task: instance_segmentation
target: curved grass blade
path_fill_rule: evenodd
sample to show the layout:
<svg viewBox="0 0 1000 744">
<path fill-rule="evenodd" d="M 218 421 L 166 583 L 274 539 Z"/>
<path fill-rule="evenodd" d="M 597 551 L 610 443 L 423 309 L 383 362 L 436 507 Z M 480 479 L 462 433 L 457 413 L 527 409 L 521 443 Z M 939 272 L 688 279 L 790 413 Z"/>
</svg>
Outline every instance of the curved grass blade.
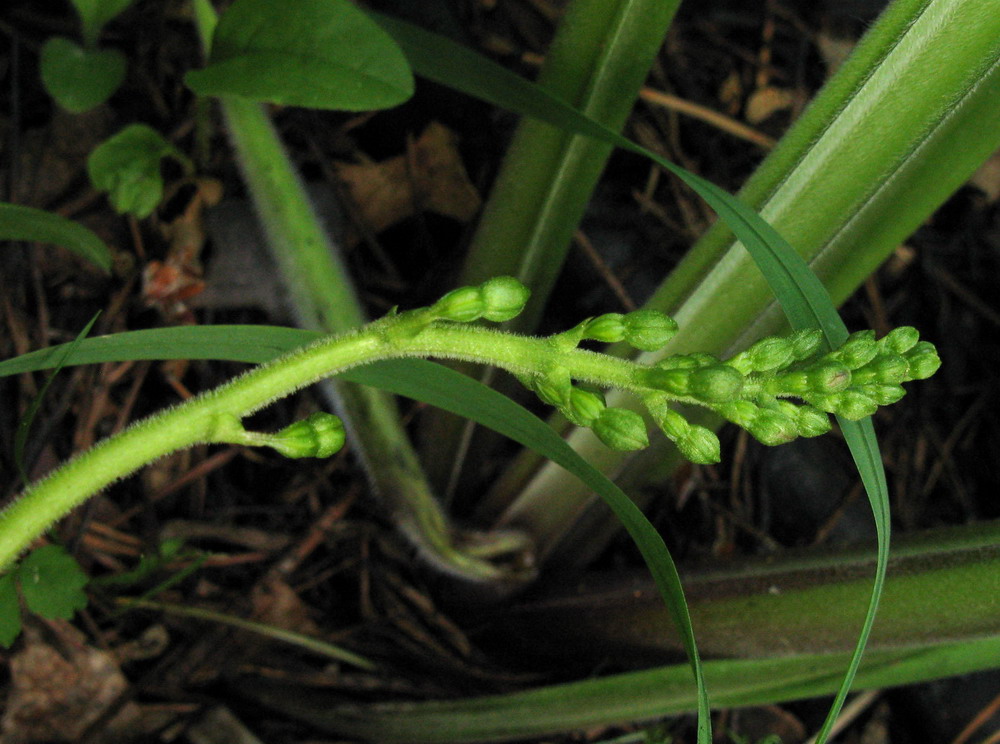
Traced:
<svg viewBox="0 0 1000 744">
<path fill-rule="evenodd" d="M 706 201 L 744 244 L 765 277 L 794 329 L 820 327 L 831 349 L 841 345 L 849 334 L 823 285 L 801 257 L 772 227 L 737 199 L 711 183 L 606 128 L 540 88 L 456 43 L 400 21 L 380 16 L 376 18 L 401 45 L 416 73 L 494 104 L 580 134 L 591 136 L 649 158 L 681 179 Z M 879 535 L 878 558 L 872 600 L 849 669 L 817 741 L 823 744 L 841 707 L 860 661 L 877 608 L 887 564 L 888 542 L 888 495 L 877 442 L 871 425 L 852 427 L 854 434 L 847 439 L 873 508 Z"/>
<path fill-rule="evenodd" d="M 665 605 L 678 629 L 691 662 L 698 689 L 699 727 L 707 736 L 708 700 L 690 619 L 677 568 L 661 536 L 627 495 L 573 450 L 550 426 L 510 399 L 475 380 L 438 364 L 422 360 L 406 359 L 385 361 L 350 370 L 338 379 L 368 385 L 419 400 L 473 420 L 539 452 L 575 475 L 603 498 L 629 532 L 650 569 Z M 136 331 L 82 341 L 63 363 L 76 364 L 139 359 L 191 358 L 262 362 L 319 337 L 320 333 L 275 327 L 241 326 L 202 326 Z M 47 368 L 53 364 L 66 345 L 33 353 L 0 363 L 0 376 Z"/>
<path fill-rule="evenodd" d="M 80 332 L 74 341 L 63 347 L 59 354 L 55 358 L 54 371 L 44 383 L 18 424 L 14 442 L 14 457 L 16 466 L 24 485 L 28 485 L 29 480 L 23 460 L 24 450 L 30 428 L 50 386 L 60 371 L 74 351 L 89 333 L 101 313 L 97 312 Z"/>
</svg>

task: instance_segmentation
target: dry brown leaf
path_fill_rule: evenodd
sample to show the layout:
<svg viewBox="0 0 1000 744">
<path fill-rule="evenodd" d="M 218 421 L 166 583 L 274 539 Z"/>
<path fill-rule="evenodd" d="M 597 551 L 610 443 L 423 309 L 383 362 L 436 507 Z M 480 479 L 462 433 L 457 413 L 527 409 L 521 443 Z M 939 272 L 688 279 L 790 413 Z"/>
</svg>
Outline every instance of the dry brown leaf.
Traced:
<svg viewBox="0 0 1000 744">
<path fill-rule="evenodd" d="M 971 185 L 975 186 L 985 193 L 989 202 L 996 202 L 1000 197 L 1000 150 L 987 159 L 983 164 L 972 176 L 970 180 Z"/>
<path fill-rule="evenodd" d="M 792 107 L 795 102 L 795 96 L 791 91 L 771 86 L 766 86 L 755 91 L 750 96 L 746 106 L 745 117 L 748 122 L 755 125 L 764 121 L 774 114 Z"/>
<path fill-rule="evenodd" d="M 76 742 L 87 729 L 117 704 L 129 686 L 113 655 L 87 645 L 82 634 L 68 623 L 61 621 L 49 621 L 46 626 L 55 632 L 56 640 L 51 644 L 32 623 L 26 623 L 23 648 L 12 656 L 10 663 L 11 684 L 6 707 L 0 727 L 3 744 L 30 744 L 34 742 Z M 125 740 L 124 732 L 135 725 L 139 711 L 134 703 L 126 702 L 104 729 L 113 740 Z"/>
<path fill-rule="evenodd" d="M 337 173 L 348 190 L 351 199 L 360 211 L 360 218 L 373 233 L 377 233 L 423 210 L 429 211 L 464 222 L 469 220 L 478 212 L 481 202 L 480 196 L 469 180 L 457 149 L 455 135 L 440 123 L 432 122 L 410 146 L 407 153 L 378 163 L 360 164 L 336 163 Z M 358 239 L 355 235 L 348 241 L 355 244 Z"/>
</svg>

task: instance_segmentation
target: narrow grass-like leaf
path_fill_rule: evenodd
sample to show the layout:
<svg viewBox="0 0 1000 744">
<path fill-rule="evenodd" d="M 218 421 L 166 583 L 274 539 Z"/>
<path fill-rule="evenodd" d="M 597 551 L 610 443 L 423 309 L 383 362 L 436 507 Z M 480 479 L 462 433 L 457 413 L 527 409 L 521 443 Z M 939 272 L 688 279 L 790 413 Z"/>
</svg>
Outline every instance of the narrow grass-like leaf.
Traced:
<svg viewBox="0 0 1000 744">
<path fill-rule="evenodd" d="M 416 73 L 521 114 L 534 117 L 579 134 L 588 135 L 649 158 L 681 179 L 708 203 L 744 244 L 770 285 L 793 328 L 820 327 L 831 349 L 839 346 L 849 335 L 825 288 L 806 263 L 776 231 L 737 199 L 711 183 L 604 127 L 537 86 L 449 40 L 397 20 L 379 17 L 379 21 L 398 41 L 407 55 Z M 878 518 L 888 512 L 888 495 L 874 431 L 869 427 L 847 440 L 860 470 L 879 525 L 879 558 L 871 604 L 854 657 L 819 739 L 820 744 L 824 741 L 846 695 L 876 612 L 885 570 L 888 545 L 887 519 Z"/>
<path fill-rule="evenodd" d="M 127 609 L 135 608 L 159 611 L 171 615 L 191 618 L 224 625 L 254 633 L 267 638 L 285 643 L 336 661 L 350 664 L 358 668 L 370 671 L 375 669 L 376 665 L 369 660 L 334 644 L 296 632 L 202 608 L 184 606 L 142 599 L 120 598 L 119 602 Z"/>
<path fill-rule="evenodd" d="M 293 3 L 276 3 L 271 0 L 237 0 L 222 15 L 215 29 L 208 67 L 188 72 L 184 81 L 199 95 L 225 96 L 234 95 L 256 101 L 325 109 L 357 111 L 384 108 L 402 103 L 413 94 L 413 78 L 405 59 L 396 45 L 376 24 L 347 0 L 297 0 Z"/>
<path fill-rule="evenodd" d="M 696 705 L 686 665 L 673 665 L 502 695 L 458 700 L 377 704 L 369 706 L 332 706 L 326 692 L 262 680 L 244 680 L 240 691 L 267 706 L 340 736 L 391 744 L 463 744 L 534 739 L 632 721 L 648 721 L 691 711 Z M 712 660 L 705 662 L 705 673 L 716 703 L 727 708 L 771 704 L 828 695 L 837 689 L 851 654 L 796 654 L 765 660 Z M 851 689 L 876 689 L 992 669 L 1000 655 L 1000 636 L 874 651 L 867 655 Z"/>
<path fill-rule="evenodd" d="M 25 241 L 49 243 L 63 247 L 96 264 L 106 272 L 110 272 L 111 262 L 111 254 L 104 242 L 88 229 L 77 223 L 54 213 L 39 209 L 6 203 L 0 203 L 0 240 Z"/>
<path fill-rule="evenodd" d="M 56 362 L 53 373 L 49 376 L 21 419 L 16 430 L 14 444 L 14 457 L 16 466 L 24 484 L 28 485 L 29 481 L 23 460 L 24 450 L 28 434 L 35 417 L 46 394 L 55 377 L 82 340 L 87 336 L 100 314 L 99 312 L 94 315 L 77 336 L 75 340 L 66 346 L 56 358 Z"/>
<path fill-rule="evenodd" d="M 615 485 L 583 459 L 545 422 L 499 393 L 466 376 L 431 362 L 410 359 L 385 361 L 355 369 L 338 376 L 343 380 L 360 383 L 426 402 L 471 419 L 533 449 L 570 471 L 600 495 L 621 520 L 643 555 L 691 659 L 699 693 L 699 707 L 707 715 L 708 703 L 687 607 L 676 566 L 661 537 L 633 502 Z M 238 361 L 264 361 L 277 355 L 276 346 L 290 349 L 316 338 L 319 334 L 291 329 L 225 326 L 176 328 L 138 331 L 81 342 L 69 363 L 158 358 L 220 358 L 220 341 L 224 339 Z M 54 349 L 43 355 L 37 353 L 0 363 L 0 376 L 42 368 L 52 363 Z"/>
</svg>

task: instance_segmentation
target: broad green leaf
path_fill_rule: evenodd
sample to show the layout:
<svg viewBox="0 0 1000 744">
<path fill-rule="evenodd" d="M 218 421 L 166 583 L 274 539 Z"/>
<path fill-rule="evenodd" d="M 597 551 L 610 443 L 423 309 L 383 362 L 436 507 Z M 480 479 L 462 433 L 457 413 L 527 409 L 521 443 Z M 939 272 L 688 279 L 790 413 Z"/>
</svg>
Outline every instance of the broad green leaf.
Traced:
<svg viewBox="0 0 1000 744">
<path fill-rule="evenodd" d="M 125 77 L 127 62 L 123 54 L 115 49 L 83 48 L 67 38 L 55 37 L 47 40 L 42 47 L 40 65 L 41 77 L 45 88 L 61 107 L 72 113 L 84 112 L 104 102 L 118 89 Z"/>
<path fill-rule="evenodd" d="M 347 0 L 297 0 L 293 3 L 277 3 L 270 0 L 238 0 L 222 14 L 215 30 L 208 67 L 188 72 L 184 81 L 200 96 L 236 95 L 258 101 L 315 108 L 354 111 L 385 108 L 399 104 L 413 95 L 413 78 L 405 59 L 395 43 L 374 22 Z"/>
<path fill-rule="evenodd" d="M 15 581 L 14 572 L 10 572 L 0 577 L 0 645 L 8 649 L 21 632 L 22 626 L 20 606 Z"/>
<path fill-rule="evenodd" d="M 0 240 L 25 241 L 55 244 L 72 251 L 101 267 L 105 272 L 110 270 L 112 258 L 109 249 L 93 232 L 79 224 L 57 214 L 34 208 L 0 202 Z"/>
<path fill-rule="evenodd" d="M 94 46 L 104 26 L 112 19 L 121 13 L 131 4 L 133 0 L 71 0 L 81 20 L 84 43 L 88 47 Z"/>
<path fill-rule="evenodd" d="M 118 212 L 133 214 L 140 218 L 148 217 L 156 207 L 162 197 L 163 181 L 160 171 L 160 162 L 165 157 L 173 157 L 187 167 L 190 163 L 184 155 L 152 128 L 137 123 L 128 126 L 102 143 L 90 154 L 87 164 L 89 177 L 96 189 L 108 192 L 110 201 Z"/>
<path fill-rule="evenodd" d="M 83 589 L 89 580 L 79 565 L 61 546 L 46 545 L 31 552 L 21 563 L 17 572 L 25 602 L 31 611 L 49 619 L 71 619 L 76 611 L 84 608 L 89 600 Z"/>
</svg>

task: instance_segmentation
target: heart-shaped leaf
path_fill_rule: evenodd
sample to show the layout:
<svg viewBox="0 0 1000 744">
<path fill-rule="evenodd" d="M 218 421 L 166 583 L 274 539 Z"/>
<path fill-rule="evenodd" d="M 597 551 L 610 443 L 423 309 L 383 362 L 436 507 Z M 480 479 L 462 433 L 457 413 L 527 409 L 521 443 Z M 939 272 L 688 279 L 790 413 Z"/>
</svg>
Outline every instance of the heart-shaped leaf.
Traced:
<svg viewBox="0 0 1000 744">
<path fill-rule="evenodd" d="M 405 58 L 395 43 L 376 23 L 346 0 L 297 0 L 293 3 L 277 3 L 272 0 L 237 0 L 222 16 L 215 31 L 209 65 L 204 69 L 188 72 L 184 81 L 199 95 L 236 95 L 260 101 L 305 107 L 354 111 L 384 108 L 404 102 L 413 93 L 413 78 Z"/>
<path fill-rule="evenodd" d="M 104 25 L 113 18 L 121 13 L 134 0 L 71 0 L 80 17 L 84 42 L 87 47 L 93 47 Z"/>
<path fill-rule="evenodd" d="M 116 49 L 85 49 L 68 39 L 54 36 L 43 44 L 41 55 L 41 77 L 45 88 L 63 108 L 73 113 L 80 113 L 88 110 L 107 100 L 121 84 L 124 78 L 127 64 L 124 55 Z"/>
</svg>

